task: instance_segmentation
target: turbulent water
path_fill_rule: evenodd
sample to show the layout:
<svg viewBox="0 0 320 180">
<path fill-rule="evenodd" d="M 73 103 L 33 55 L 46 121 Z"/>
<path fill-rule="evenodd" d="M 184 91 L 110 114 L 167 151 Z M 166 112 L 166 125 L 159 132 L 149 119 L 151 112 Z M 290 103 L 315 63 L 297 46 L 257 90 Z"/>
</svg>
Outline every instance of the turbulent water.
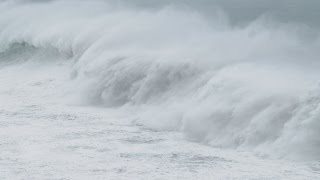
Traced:
<svg viewBox="0 0 320 180">
<path fill-rule="evenodd" d="M 0 164 L 0 175 L 9 179 L 30 179 L 126 178 L 151 179 L 155 174 L 161 179 L 177 178 L 226 179 L 240 178 L 299 179 L 318 179 L 320 172 L 317 163 L 320 159 L 320 91 L 319 80 L 320 56 L 319 1 L 255 1 L 251 0 L 207 1 L 170 0 L 158 1 L 137 0 L 133 1 L 84 1 L 49 1 L 5 0 L 0 2 L 0 144 L 1 151 Z M 89 169 L 99 165 L 103 169 Z M 228 168 L 236 174 L 230 175 Z"/>
</svg>

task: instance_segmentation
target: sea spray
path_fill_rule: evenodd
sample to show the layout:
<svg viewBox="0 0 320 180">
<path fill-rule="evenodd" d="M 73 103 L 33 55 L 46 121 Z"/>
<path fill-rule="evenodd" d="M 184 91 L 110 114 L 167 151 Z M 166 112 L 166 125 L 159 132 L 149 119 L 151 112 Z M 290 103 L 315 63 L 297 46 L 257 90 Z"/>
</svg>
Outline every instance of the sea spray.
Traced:
<svg viewBox="0 0 320 180">
<path fill-rule="evenodd" d="M 38 57 L 31 53 L 20 53 L 24 51 L 32 51 L 41 52 L 41 58 L 52 56 L 62 59 L 68 59 L 74 62 L 70 72 L 71 77 L 66 96 L 72 96 L 77 103 L 114 108 L 123 107 L 136 110 L 138 118 L 134 122 L 159 130 L 175 130 L 184 132 L 188 139 L 218 147 L 244 149 L 283 158 L 320 159 L 319 119 L 318 70 L 320 66 L 318 58 L 320 45 L 318 30 L 301 23 L 284 23 L 265 15 L 258 18 L 243 26 L 234 25 L 228 20 L 227 13 L 218 12 L 213 16 L 208 17 L 189 8 L 179 8 L 173 5 L 147 9 L 105 1 L 81 1 L 75 6 L 75 1 L 62 1 L 22 3 L 18 1 L 11 1 L 0 4 L 0 43 L 1 61 L 10 55 L 12 61 L 17 60 L 14 48 L 18 45 L 20 55 L 29 56 L 25 59 L 34 61 Z"/>
</svg>

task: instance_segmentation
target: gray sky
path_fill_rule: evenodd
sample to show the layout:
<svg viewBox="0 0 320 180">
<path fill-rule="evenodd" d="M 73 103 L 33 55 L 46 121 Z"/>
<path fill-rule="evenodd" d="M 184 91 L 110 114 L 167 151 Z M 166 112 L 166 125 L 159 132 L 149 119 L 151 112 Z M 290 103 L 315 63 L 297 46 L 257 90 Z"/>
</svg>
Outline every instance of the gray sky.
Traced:
<svg viewBox="0 0 320 180">
<path fill-rule="evenodd" d="M 298 22 L 307 24 L 313 26 L 320 26 L 320 0 L 122 0 L 122 2 L 127 3 L 135 4 L 139 6 L 147 7 L 152 8 L 166 5 L 171 4 L 176 4 L 179 6 L 186 6 L 196 10 L 210 16 L 213 12 L 214 8 L 218 6 L 224 9 L 230 17 L 233 22 L 244 22 L 249 21 L 258 17 L 264 14 L 268 14 L 276 18 L 280 21 L 287 22 Z"/>
<path fill-rule="evenodd" d="M 243 23 L 248 22 L 264 14 L 267 14 L 274 17 L 278 20 L 284 22 L 294 22 L 303 23 L 312 26 L 320 27 L 320 0 L 103 0 L 106 1 L 111 1 L 117 3 L 128 4 L 140 7 L 147 8 L 156 8 L 172 4 L 174 4 L 177 6 L 187 7 L 193 9 L 202 13 L 208 16 L 214 15 L 214 10 L 218 6 L 225 10 L 228 15 L 233 23 Z M 50 0 L 0 0 L 0 1 L 19 1 L 28 2 L 32 1 L 41 2 L 52 1 Z M 78 0 L 81 1 L 93 1 L 91 0 Z"/>
</svg>

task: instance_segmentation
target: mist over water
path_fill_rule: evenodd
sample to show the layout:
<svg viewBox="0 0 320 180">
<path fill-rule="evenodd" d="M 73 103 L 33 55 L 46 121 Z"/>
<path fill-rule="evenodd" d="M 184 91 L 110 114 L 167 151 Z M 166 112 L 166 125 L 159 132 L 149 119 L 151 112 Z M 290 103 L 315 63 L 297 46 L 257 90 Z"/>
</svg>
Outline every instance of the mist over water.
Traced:
<svg viewBox="0 0 320 180">
<path fill-rule="evenodd" d="M 320 6 L 319 1 L 255 1 L 251 0 L 235 1 L 152 1 L 60 1 L 18 1 L 3 1 L 0 5 L 0 65 L 5 66 L 10 62 L 38 61 L 44 57 L 51 61 L 72 61 L 73 65 L 70 69 L 70 80 L 61 93 L 67 99 L 65 103 L 120 108 L 136 112 L 138 117 L 134 122 L 158 130 L 183 132 L 189 140 L 205 143 L 215 147 L 248 150 L 280 158 L 311 160 L 320 160 L 320 98 L 319 89 L 320 47 L 318 21 Z"/>
</svg>

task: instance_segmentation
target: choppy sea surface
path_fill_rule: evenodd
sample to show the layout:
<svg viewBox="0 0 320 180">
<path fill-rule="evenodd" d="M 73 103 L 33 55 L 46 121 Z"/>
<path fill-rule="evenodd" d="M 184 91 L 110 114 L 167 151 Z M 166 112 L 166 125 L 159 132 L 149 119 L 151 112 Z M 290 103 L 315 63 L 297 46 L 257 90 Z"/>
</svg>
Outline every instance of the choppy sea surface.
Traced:
<svg viewBox="0 0 320 180">
<path fill-rule="evenodd" d="M 320 99 L 319 90 L 320 46 L 318 17 L 320 8 L 318 1 L 255 1 L 251 0 L 205 1 L 174 0 L 154 1 L 140 0 L 128 1 L 100 0 L 88 1 L 84 0 L 50 1 L 15 0 L 11 1 L 3 0 L 0 4 L 0 179 L 196 179 L 320 179 Z"/>
</svg>

